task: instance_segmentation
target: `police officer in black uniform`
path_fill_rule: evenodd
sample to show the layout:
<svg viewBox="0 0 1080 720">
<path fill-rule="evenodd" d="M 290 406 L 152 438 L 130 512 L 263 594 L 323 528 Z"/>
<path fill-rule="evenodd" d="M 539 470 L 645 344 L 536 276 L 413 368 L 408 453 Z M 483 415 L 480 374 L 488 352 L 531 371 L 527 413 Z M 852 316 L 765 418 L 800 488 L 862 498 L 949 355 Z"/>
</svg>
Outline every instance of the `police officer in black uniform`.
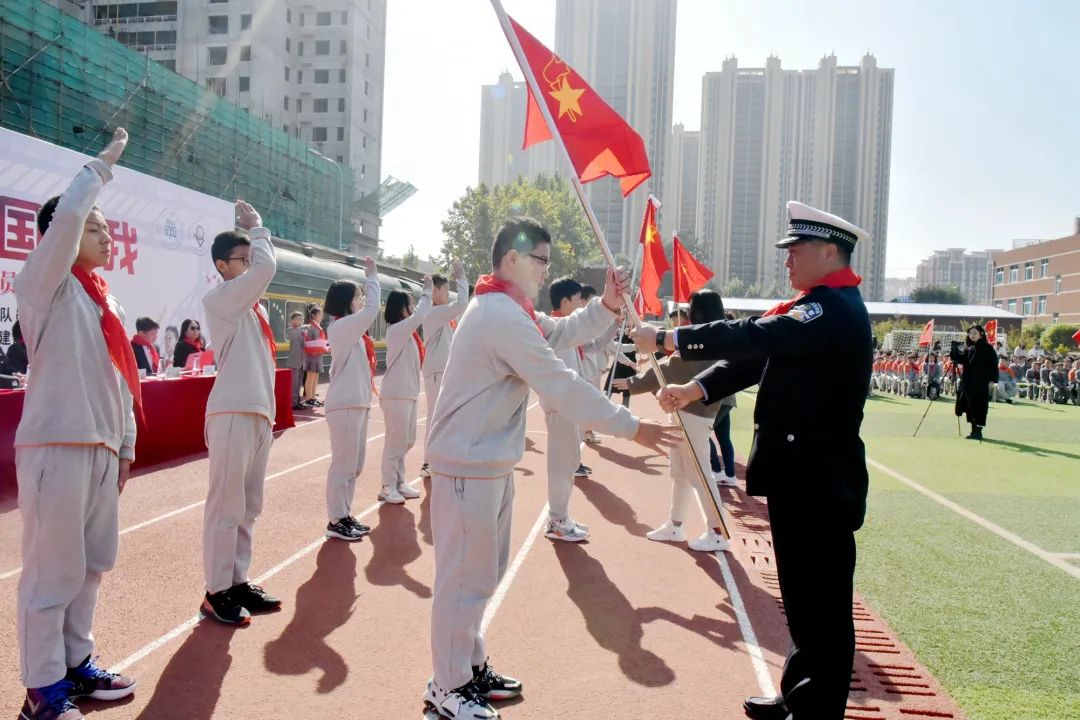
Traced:
<svg viewBox="0 0 1080 720">
<path fill-rule="evenodd" d="M 781 681 L 781 695 L 775 698 L 749 698 L 743 705 L 748 716 L 764 720 L 842 720 L 845 713 L 855 646 L 852 612 L 853 578 L 856 557 L 854 535 L 864 519 L 868 481 L 864 447 L 859 434 L 872 364 L 872 336 L 867 311 L 857 287 L 859 280 L 849 266 L 852 251 L 868 234 L 840 218 L 790 201 L 788 236 L 776 244 L 789 252 L 786 263 L 793 288 L 801 292 L 795 300 L 778 305 L 763 316 L 684 327 L 669 333 L 646 324 L 634 332 L 639 352 L 650 352 L 661 346 L 689 360 L 722 360 L 686 385 L 669 385 L 660 392 L 661 406 L 669 412 L 700 398 L 709 403 L 754 385 L 759 385 L 754 417 L 755 436 L 746 471 L 747 493 L 767 497 L 778 573 L 792 643 Z"/>
</svg>

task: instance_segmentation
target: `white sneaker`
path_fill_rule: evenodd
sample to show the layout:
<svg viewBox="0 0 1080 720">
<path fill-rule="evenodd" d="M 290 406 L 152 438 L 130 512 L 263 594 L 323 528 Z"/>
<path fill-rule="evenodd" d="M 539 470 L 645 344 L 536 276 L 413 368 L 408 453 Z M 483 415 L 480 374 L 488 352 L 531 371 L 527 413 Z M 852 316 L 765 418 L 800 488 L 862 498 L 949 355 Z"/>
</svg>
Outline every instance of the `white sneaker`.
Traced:
<svg viewBox="0 0 1080 720">
<path fill-rule="evenodd" d="M 400 494 L 397 487 L 390 487 L 384 486 L 378 495 L 378 500 L 391 504 L 402 504 L 405 502 L 405 498 Z"/>
<path fill-rule="evenodd" d="M 421 495 L 420 491 L 414 489 L 406 483 L 400 483 L 396 489 L 399 495 L 406 500 L 419 498 Z"/>
<path fill-rule="evenodd" d="M 586 444 L 595 445 L 601 444 L 601 440 L 595 435 L 594 431 L 590 430 L 587 430 L 584 435 L 584 441 Z"/>
<path fill-rule="evenodd" d="M 429 465 L 426 461 L 422 466 L 419 474 L 421 478 L 427 479 L 431 477 L 431 473 L 430 470 Z"/>
<path fill-rule="evenodd" d="M 646 537 L 651 540 L 659 542 L 684 542 L 687 540 L 684 528 L 681 526 L 676 526 L 670 520 L 661 526 L 647 533 Z"/>
<path fill-rule="evenodd" d="M 500 714 L 483 699 L 470 683 L 454 690 L 444 691 L 431 679 L 428 683 L 424 698 L 424 720 L 434 720 L 438 718 L 449 718 L 453 720 L 500 720 Z"/>
<path fill-rule="evenodd" d="M 689 541 L 688 545 L 691 550 L 702 552 L 716 552 L 730 550 L 730 542 L 721 535 L 710 529 L 699 537 Z"/>
<path fill-rule="evenodd" d="M 556 517 L 549 520 L 545 534 L 547 538 L 555 540 L 560 540 L 568 542 L 579 542 L 585 540 L 589 537 L 589 533 L 588 528 L 576 522 L 570 518 L 557 519 Z"/>
<path fill-rule="evenodd" d="M 718 475 L 714 473 L 714 476 L 718 485 L 724 487 L 737 487 L 737 482 L 735 476 Z"/>
</svg>

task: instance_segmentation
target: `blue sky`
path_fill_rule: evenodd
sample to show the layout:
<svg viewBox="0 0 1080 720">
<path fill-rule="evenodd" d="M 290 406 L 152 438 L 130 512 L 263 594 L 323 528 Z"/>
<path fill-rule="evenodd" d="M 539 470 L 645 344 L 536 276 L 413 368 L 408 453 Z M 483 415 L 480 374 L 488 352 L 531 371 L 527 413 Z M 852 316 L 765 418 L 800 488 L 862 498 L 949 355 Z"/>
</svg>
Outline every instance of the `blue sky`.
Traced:
<svg viewBox="0 0 1080 720">
<path fill-rule="evenodd" d="M 823 55 L 835 53 L 840 64 L 855 64 L 869 50 L 882 66 L 896 69 L 887 267 L 889 277 L 913 274 L 916 263 L 935 249 L 1009 247 L 1014 238 L 1052 238 L 1071 234 L 1073 219 L 1080 211 L 1080 2 L 1065 0 L 1034 2 L 953 2 L 861 0 L 760 1 L 679 0 L 673 118 L 694 130 L 699 126 L 701 76 L 719 68 L 724 58 L 734 54 L 742 67 L 761 66 L 772 53 L 789 69 L 814 69 Z M 477 180 L 480 84 L 494 82 L 505 67 L 521 76 L 486 0 L 456 0 L 452 2 L 395 2 L 389 3 L 383 172 L 415 183 L 421 191 L 385 219 L 381 234 L 388 252 L 399 253 L 411 244 L 423 255 L 435 252 L 442 241 L 439 225 L 453 201 Z M 508 12 L 545 43 L 553 44 L 554 3 L 547 0 L 504 0 Z"/>
</svg>

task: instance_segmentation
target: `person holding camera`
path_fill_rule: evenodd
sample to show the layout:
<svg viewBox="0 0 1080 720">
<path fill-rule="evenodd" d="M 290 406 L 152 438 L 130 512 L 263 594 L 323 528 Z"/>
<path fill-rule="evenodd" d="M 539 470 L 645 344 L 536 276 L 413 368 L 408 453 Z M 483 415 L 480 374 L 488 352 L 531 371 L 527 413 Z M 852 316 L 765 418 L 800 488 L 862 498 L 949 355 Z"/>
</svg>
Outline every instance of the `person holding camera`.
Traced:
<svg viewBox="0 0 1080 720">
<path fill-rule="evenodd" d="M 985 329 L 980 325 L 973 325 L 968 329 L 964 350 L 960 350 L 960 343 L 955 341 L 951 343 L 950 358 L 957 366 L 962 367 L 963 371 L 955 405 L 955 413 L 957 417 L 965 414 L 972 429 L 967 439 L 982 440 L 982 428 L 986 426 L 991 384 L 997 382 L 997 354 L 987 341 Z"/>
</svg>

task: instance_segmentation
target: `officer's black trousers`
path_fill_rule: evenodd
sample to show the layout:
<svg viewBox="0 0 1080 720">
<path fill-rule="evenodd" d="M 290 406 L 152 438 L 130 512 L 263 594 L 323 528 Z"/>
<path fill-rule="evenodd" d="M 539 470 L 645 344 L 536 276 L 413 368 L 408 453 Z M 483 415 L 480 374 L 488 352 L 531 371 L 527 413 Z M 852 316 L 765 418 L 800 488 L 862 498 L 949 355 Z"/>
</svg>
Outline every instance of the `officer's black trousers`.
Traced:
<svg viewBox="0 0 1080 720">
<path fill-rule="evenodd" d="M 815 513 L 812 500 L 770 494 L 768 502 L 779 583 L 793 645 L 785 664 L 781 681 L 781 691 L 794 720 L 843 720 L 853 664 L 855 640 L 852 614 L 853 580 L 856 554 L 854 536 L 845 518 L 837 518 L 835 506 Z"/>
</svg>

